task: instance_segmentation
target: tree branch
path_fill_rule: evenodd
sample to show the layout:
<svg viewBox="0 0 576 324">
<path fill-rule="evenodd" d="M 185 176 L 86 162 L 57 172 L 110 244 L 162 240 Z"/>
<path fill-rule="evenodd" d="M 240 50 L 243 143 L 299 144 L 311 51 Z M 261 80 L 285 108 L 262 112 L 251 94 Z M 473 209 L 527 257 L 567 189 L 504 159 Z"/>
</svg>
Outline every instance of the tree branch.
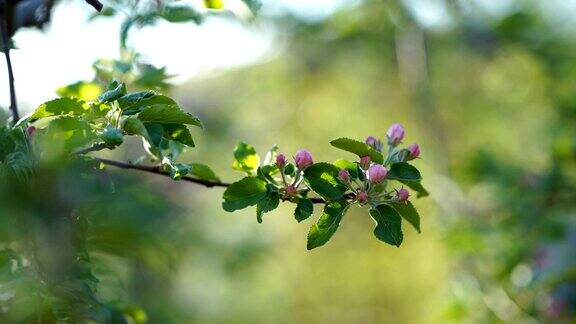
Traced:
<svg viewBox="0 0 576 324">
<path fill-rule="evenodd" d="M 8 21 L 10 12 L 5 8 L 5 10 L 1 10 L 2 14 L 2 17 L 0 17 L 0 31 L 7 68 L 10 93 L 10 110 L 12 114 L 14 124 L 20 119 L 17 106 L 15 90 L 14 78 L 11 60 L 10 55 L 10 39 L 8 27 Z"/>
<path fill-rule="evenodd" d="M 165 176 L 170 176 L 170 174 L 164 171 L 158 166 L 149 166 L 137 165 L 119 161 L 111 160 L 103 158 L 94 158 L 94 160 L 107 165 L 116 167 L 124 169 L 128 169 L 141 171 L 154 174 Z M 201 185 L 209 188 L 216 187 L 229 187 L 231 183 L 222 182 L 218 181 L 213 181 L 205 180 L 188 176 L 184 176 L 186 177 L 182 177 L 180 181 L 184 181 L 193 183 Z M 309 199 L 316 204 L 326 204 L 325 200 L 321 198 L 314 198 Z"/>
</svg>

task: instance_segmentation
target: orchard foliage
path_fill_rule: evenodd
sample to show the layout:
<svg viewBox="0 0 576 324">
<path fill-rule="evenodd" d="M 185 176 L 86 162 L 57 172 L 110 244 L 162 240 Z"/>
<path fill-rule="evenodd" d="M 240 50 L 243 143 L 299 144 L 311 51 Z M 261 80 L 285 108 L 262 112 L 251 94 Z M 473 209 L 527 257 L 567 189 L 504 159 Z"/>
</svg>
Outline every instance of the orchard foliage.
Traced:
<svg viewBox="0 0 576 324">
<path fill-rule="evenodd" d="M 295 203 L 294 217 L 299 223 L 312 215 L 314 203 L 322 203 L 324 207 L 319 219 L 309 230 L 307 248 L 312 249 L 326 244 L 337 230 L 342 219 L 350 207 L 355 204 L 368 209 L 370 215 L 377 225 L 373 232 L 376 238 L 391 245 L 400 246 L 403 239 L 401 224 L 403 218 L 420 231 L 420 215 L 408 200 L 409 194 L 405 188 L 392 188 L 394 184 L 412 187 L 420 197 L 428 194 L 420 184 L 421 178 L 420 172 L 406 161 L 417 159 L 419 152 L 397 147 L 404 135 L 402 127 L 397 124 L 391 127 L 402 130 L 401 135 L 395 136 L 389 131 L 387 136 L 388 149 L 384 157 L 381 141 L 371 136 L 364 142 L 346 138 L 340 138 L 330 142 L 333 146 L 358 156 L 355 162 L 341 158 L 333 163 L 321 162 L 314 163 L 311 153 L 306 150 L 299 150 L 294 156 L 294 163 L 288 162 L 285 154 L 278 154 L 278 149 L 275 145 L 266 155 L 262 163 L 253 147 L 241 142 L 234 151 L 235 160 L 232 166 L 237 170 L 246 173 L 246 177 L 230 185 L 224 193 L 223 208 L 227 211 L 233 211 L 256 205 L 257 222 L 262 222 L 264 213 L 272 211 L 278 207 L 280 200 Z M 309 198 L 313 194 L 322 198 Z"/>
<path fill-rule="evenodd" d="M 255 205 L 258 223 L 283 202 L 294 204 L 294 219 L 300 223 L 314 215 L 314 205 L 320 206 L 317 220 L 308 230 L 307 249 L 323 246 L 332 238 L 349 209 L 355 204 L 363 208 L 376 224 L 373 232 L 377 239 L 394 246 L 400 246 L 403 240 L 402 224 L 404 219 L 420 233 L 420 216 L 409 199 L 412 191 L 419 197 L 429 195 L 421 184 L 421 173 L 409 162 L 419 158 L 420 148 L 415 144 L 403 148 L 404 128 L 398 123 L 389 128 L 384 142 L 372 136 L 363 141 L 340 137 L 329 144 L 345 152 L 342 159 L 332 162 L 318 162 L 309 151 L 302 149 L 295 153 L 292 161 L 274 145 L 262 159 L 251 145 L 240 142 L 233 151 L 232 168 L 245 176 L 234 183 L 223 182 L 212 168 L 200 161 L 182 161 L 181 156 L 184 151 L 196 147 L 190 128 L 203 128 L 200 119 L 185 110 L 169 96 L 170 84 L 165 68 L 142 63 L 137 52 L 129 46 L 128 37 L 131 28 L 152 25 L 160 19 L 172 22 L 202 22 L 205 15 L 218 12 L 224 5 L 219 1 L 205 1 L 205 8 L 198 9 L 176 1 L 112 1 L 112 5 L 96 16 L 125 15 L 120 35 L 121 55 L 119 59 L 97 61 L 94 65 L 95 77 L 89 81 L 80 81 L 57 90 L 59 97 L 38 106 L 34 111 L 18 120 L 14 118 L 0 128 L 0 177 L 15 198 L 20 192 L 43 193 L 42 199 L 34 198 L 33 205 L 38 207 L 32 214 L 35 218 L 18 217 L 17 211 L 3 220 L 19 231 L 1 234 L 6 248 L 0 252 L 0 281 L 9 299 L 0 301 L 7 319 L 61 321 L 126 322 L 126 317 L 137 323 L 147 320 L 144 311 L 133 305 L 101 301 L 97 293 L 98 281 L 91 255 L 96 250 L 124 257 L 138 255 L 140 246 L 156 241 L 151 231 L 132 229 L 129 245 L 115 237 L 103 237 L 107 222 L 126 221 L 109 219 L 113 212 L 102 211 L 102 205 L 112 209 L 123 200 L 77 207 L 74 192 L 96 190 L 79 185 L 83 179 L 96 179 L 107 165 L 169 176 L 174 180 L 188 181 L 209 187 L 224 187 L 222 208 L 229 213 Z M 113 151 L 125 144 L 127 137 L 138 137 L 146 153 L 134 161 L 122 162 L 96 157 L 102 151 Z M 60 257 L 49 262 L 38 247 L 44 238 L 35 237 L 27 229 L 42 225 Z M 24 310 L 18 305 L 29 288 L 39 310 Z M 64 188 L 48 171 L 58 166 L 64 167 L 68 185 Z M 50 188 L 64 190 L 70 199 L 57 200 L 46 192 Z M 245 0 L 246 7 L 254 12 L 259 6 L 257 1 Z M 152 199 L 141 204 L 151 211 L 159 208 Z M 106 222 L 100 222 L 96 215 L 104 215 Z"/>
</svg>

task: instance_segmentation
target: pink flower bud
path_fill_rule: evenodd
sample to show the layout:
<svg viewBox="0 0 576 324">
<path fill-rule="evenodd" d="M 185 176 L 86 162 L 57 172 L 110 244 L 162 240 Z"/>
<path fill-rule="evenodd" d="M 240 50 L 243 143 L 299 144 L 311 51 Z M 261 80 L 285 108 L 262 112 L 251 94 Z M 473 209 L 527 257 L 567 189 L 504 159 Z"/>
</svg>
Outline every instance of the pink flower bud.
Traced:
<svg viewBox="0 0 576 324">
<path fill-rule="evenodd" d="M 383 144 L 380 140 L 373 136 L 369 136 L 366 140 L 365 143 L 376 150 L 380 152 L 381 152 L 383 148 Z"/>
<path fill-rule="evenodd" d="M 313 164 L 313 160 L 312 156 L 310 152 L 304 149 L 298 150 L 294 158 L 296 165 L 299 170 L 303 170 Z"/>
<path fill-rule="evenodd" d="M 345 169 L 339 171 L 339 175 L 338 176 L 341 181 L 345 183 L 348 183 L 350 179 L 350 175 L 348 171 Z"/>
<path fill-rule="evenodd" d="M 407 189 L 403 188 L 401 188 L 401 189 L 397 191 L 395 199 L 398 202 L 403 202 L 407 201 L 410 195 L 409 191 Z"/>
<path fill-rule="evenodd" d="M 366 140 L 365 139 L 365 143 L 369 145 L 370 146 L 374 147 L 377 144 L 378 140 L 376 137 L 372 136 L 368 136 Z"/>
<path fill-rule="evenodd" d="M 381 183 L 386 178 L 388 171 L 385 167 L 379 164 L 375 164 L 375 165 L 370 166 L 367 172 L 368 174 L 368 179 L 369 179 L 371 183 Z"/>
<path fill-rule="evenodd" d="M 367 203 L 368 201 L 368 194 L 364 191 L 360 191 L 357 195 L 356 200 L 357 200 L 359 204 L 363 205 Z"/>
<path fill-rule="evenodd" d="M 286 158 L 284 154 L 278 154 L 276 157 L 276 164 L 281 170 L 286 164 Z"/>
<path fill-rule="evenodd" d="M 388 140 L 390 145 L 396 146 L 401 143 L 404 137 L 405 133 L 404 129 L 399 123 L 395 123 L 388 129 L 387 134 Z"/>
<path fill-rule="evenodd" d="M 26 128 L 26 133 L 28 137 L 28 138 L 32 138 L 34 135 L 36 131 L 36 127 L 32 126 L 30 126 Z"/>
<path fill-rule="evenodd" d="M 286 195 L 289 197 L 293 197 L 296 196 L 297 192 L 297 189 L 292 185 L 290 185 L 285 188 Z"/>
<path fill-rule="evenodd" d="M 418 158 L 420 154 L 420 149 L 418 144 L 412 144 L 408 147 L 409 153 L 410 151 L 408 159 L 411 160 Z"/>
<path fill-rule="evenodd" d="M 360 158 L 360 166 L 363 170 L 367 170 L 370 166 L 370 162 L 371 162 L 370 156 L 365 156 Z"/>
</svg>

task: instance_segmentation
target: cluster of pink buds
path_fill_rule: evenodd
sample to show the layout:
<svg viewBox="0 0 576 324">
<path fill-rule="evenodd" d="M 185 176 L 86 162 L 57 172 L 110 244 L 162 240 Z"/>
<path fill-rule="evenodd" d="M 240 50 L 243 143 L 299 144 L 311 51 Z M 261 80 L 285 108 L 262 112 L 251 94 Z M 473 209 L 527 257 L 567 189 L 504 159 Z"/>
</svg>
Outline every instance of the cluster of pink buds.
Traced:
<svg viewBox="0 0 576 324">
<path fill-rule="evenodd" d="M 405 135 L 405 131 L 402 125 L 395 123 L 388 129 L 387 134 L 388 143 L 390 147 L 389 156 L 392 152 L 391 151 L 401 143 Z M 420 149 L 418 144 L 414 143 L 414 144 L 409 145 L 407 149 L 405 149 L 406 153 L 404 153 L 404 161 L 414 160 L 420 156 Z M 366 144 L 370 139 L 370 142 L 375 141 L 370 138 L 374 138 L 373 136 L 369 136 L 366 141 Z"/>
<path fill-rule="evenodd" d="M 363 177 L 359 177 L 360 183 L 352 179 L 349 171 L 345 169 L 341 170 L 338 175 L 339 181 L 350 189 L 355 195 L 355 201 L 361 205 L 369 204 L 376 204 L 387 201 L 394 202 L 405 202 L 409 199 L 410 195 L 409 191 L 404 188 L 397 189 L 390 191 L 386 191 L 382 184 L 385 184 L 389 170 L 386 168 L 397 162 L 406 162 L 420 157 L 420 148 L 418 144 L 412 144 L 407 147 L 402 149 L 397 147 L 404 141 L 405 131 L 402 125 L 395 123 L 388 130 L 386 134 L 388 146 L 388 150 L 386 158 L 383 164 L 374 164 L 369 155 L 361 157 L 357 163 L 359 167 L 358 172 L 362 173 Z M 383 153 L 383 142 L 375 136 L 368 136 L 365 141 L 366 144 L 378 152 Z"/>
<path fill-rule="evenodd" d="M 290 180 L 285 173 L 286 167 L 288 165 L 286 157 L 284 154 L 277 154 L 275 164 L 279 169 L 282 177 L 282 181 L 284 186 L 282 190 L 284 194 L 285 198 L 292 198 L 298 195 L 298 186 L 302 183 L 303 179 L 303 171 L 310 166 L 314 164 L 312 155 L 309 151 L 304 149 L 299 149 L 296 153 L 294 157 L 294 163 L 297 169 L 294 176 Z"/>
</svg>

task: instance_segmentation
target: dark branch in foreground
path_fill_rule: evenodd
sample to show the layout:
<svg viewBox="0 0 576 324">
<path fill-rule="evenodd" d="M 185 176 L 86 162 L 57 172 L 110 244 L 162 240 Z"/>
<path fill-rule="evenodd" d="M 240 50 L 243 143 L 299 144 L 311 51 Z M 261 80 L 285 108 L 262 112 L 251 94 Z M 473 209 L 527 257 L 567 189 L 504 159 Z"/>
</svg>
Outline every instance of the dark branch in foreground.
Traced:
<svg viewBox="0 0 576 324">
<path fill-rule="evenodd" d="M 0 31 L 7 68 L 9 85 L 10 93 L 10 110 L 12 114 L 14 124 L 19 120 L 19 115 L 16 100 L 14 77 L 10 55 L 10 36 L 8 23 L 9 15 L 10 14 L 7 8 L 3 8 L 0 12 L 2 15 L 0 18 Z"/>
<path fill-rule="evenodd" d="M 116 167 L 124 169 L 128 169 L 141 171 L 154 174 L 165 176 L 170 176 L 170 174 L 164 171 L 158 166 L 148 166 L 138 165 L 112 160 L 101 158 L 94 158 L 94 160 L 107 165 Z M 231 185 L 230 183 L 216 181 L 212 181 L 186 176 L 182 177 L 180 181 L 184 181 L 202 185 L 209 188 L 216 187 L 227 187 Z M 327 202 L 321 198 L 309 198 L 313 203 L 320 204 L 324 204 Z"/>
</svg>

